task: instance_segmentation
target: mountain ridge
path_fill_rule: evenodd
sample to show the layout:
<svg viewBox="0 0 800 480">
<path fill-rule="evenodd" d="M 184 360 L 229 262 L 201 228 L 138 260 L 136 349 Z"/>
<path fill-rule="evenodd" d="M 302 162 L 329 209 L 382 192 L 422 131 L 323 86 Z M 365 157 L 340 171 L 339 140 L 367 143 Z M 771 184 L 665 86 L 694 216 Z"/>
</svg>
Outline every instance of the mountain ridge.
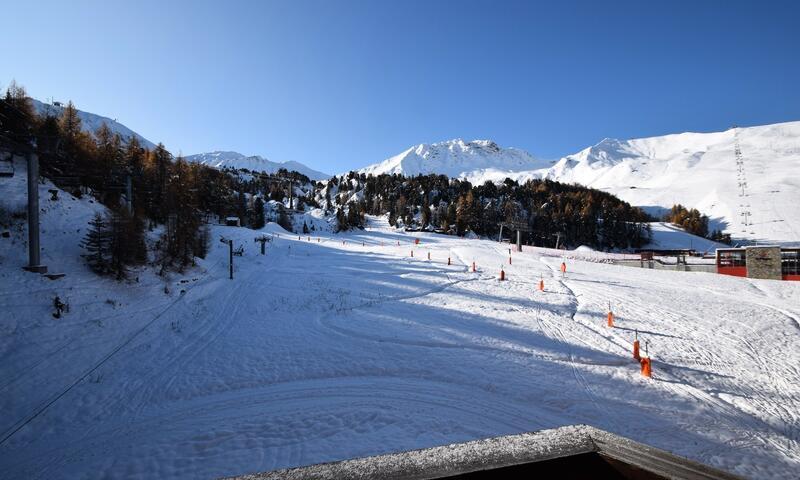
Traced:
<svg viewBox="0 0 800 480">
<path fill-rule="evenodd" d="M 186 156 L 183 158 L 189 162 L 193 162 L 217 168 L 231 168 L 240 169 L 245 168 L 251 171 L 270 173 L 275 173 L 279 168 L 284 168 L 290 171 L 296 171 L 308 177 L 312 180 L 322 180 L 330 178 L 331 175 L 313 169 L 301 163 L 295 161 L 275 162 L 257 155 L 249 156 L 233 151 L 214 151 Z"/>
<path fill-rule="evenodd" d="M 607 138 L 578 152 L 553 161 L 541 160 L 521 149 L 501 147 L 489 140 L 465 142 L 459 139 L 430 144 L 419 144 L 383 161 L 357 170 L 366 174 L 397 173 L 412 175 L 438 173 L 480 184 L 489 181 L 497 183 L 509 178 L 519 181 L 542 179 L 579 184 L 608 192 L 657 216 L 678 202 L 710 216 L 712 228 L 718 228 L 746 241 L 792 243 L 800 241 L 800 211 L 794 205 L 800 194 L 800 120 L 750 127 L 736 127 L 720 132 L 697 133 L 688 132 L 624 140 Z M 468 145 L 495 145 L 490 155 L 441 155 L 442 150 L 458 152 Z M 737 144 L 741 155 L 741 173 L 736 156 Z M 525 158 L 529 162 L 513 163 Z M 460 164 L 452 160 L 465 160 Z"/>
</svg>

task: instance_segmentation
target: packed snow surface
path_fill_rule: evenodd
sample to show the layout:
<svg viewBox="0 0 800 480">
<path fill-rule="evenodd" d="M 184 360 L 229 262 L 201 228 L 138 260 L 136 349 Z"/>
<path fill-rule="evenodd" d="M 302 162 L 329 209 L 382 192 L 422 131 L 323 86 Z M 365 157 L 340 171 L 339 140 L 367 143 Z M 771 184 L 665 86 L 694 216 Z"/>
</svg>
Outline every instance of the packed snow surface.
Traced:
<svg viewBox="0 0 800 480">
<path fill-rule="evenodd" d="M 0 243 L 0 467 L 3 478 L 205 478 L 270 470 L 575 424 L 589 424 L 751 478 L 793 478 L 800 469 L 800 282 L 761 281 L 702 273 L 644 270 L 576 259 L 601 252 L 572 253 L 527 247 L 509 263 L 508 245 L 491 241 L 395 231 L 381 218 L 372 218 L 367 231 L 297 237 L 270 223 L 259 233 L 245 228 L 214 226 L 211 253 L 192 270 L 162 278 L 143 268 L 127 284 L 96 277 L 81 264 L 77 244 L 98 204 L 65 195 L 53 202 L 41 184 L 44 263 L 67 276 L 55 281 L 25 271 L 24 228 L 16 227 Z M 630 352 L 635 330 L 653 358 L 653 379 L 643 378 Z M 228 251 L 219 236 L 229 237 L 246 251 L 235 259 L 235 279 L 228 280 Z M 0 180 L 0 190 L 15 199 L 25 184 L 19 176 Z M 52 318 L 52 300 L 57 295 L 71 306 L 61 319 Z M 253 239 L 262 234 L 275 236 L 263 257 Z M 616 329 L 605 326 L 609 303 L 616 317 Z M 508 281 L 497 280 L 502 264 Z M 566 259 L 566 277 L 558 270 Z"/>
<path fill-rule="evenodd" d="M 566 183 L 576 183 L 608 192 L 659 217 L 677 202 L 709 216 L 712 229 L 718 228 L 738 239 L 771 243 L 800 244 L 800 210 L 796 204 L 800 194 L 800 121 L 762 126 L 738 128 L 716 133 L 687 133 L 628 140 L 606 139 L 577 153 L 552 162 L 539 161 L 523 150 L 499 147 L 493 142 L 484 140 L 465 143 L 460 140 L 413 147 L 398 155 L 360 170 L 366 174 L 401 173 L 407 175 L 437 173 L 466 179 L 476 185 L 487 181 L 500 182 L 509 177 L 521 181 L 543 178 Z M 737 144 L 741 153 L 741 174 L 735 153 Z"/>
<path fill-rule="evenodd" d="M 185 157 L 188 162 L 194 162 L 220 169 L 223 168 L 246 169 L 255 172 L 276 173 L 280 168 L 284 168 L 290 171 L 296 171 L 308 177 L 312 180 L 322 180 L 330 178 L 330 175 L 312 169 L 301 163 L 293 161 L 281 162 L 274 162 L 260 156 L 247 156 L 237 152 L 225 151 L 216 151 L 212 152 L 192 155 Z"/>
</svg>

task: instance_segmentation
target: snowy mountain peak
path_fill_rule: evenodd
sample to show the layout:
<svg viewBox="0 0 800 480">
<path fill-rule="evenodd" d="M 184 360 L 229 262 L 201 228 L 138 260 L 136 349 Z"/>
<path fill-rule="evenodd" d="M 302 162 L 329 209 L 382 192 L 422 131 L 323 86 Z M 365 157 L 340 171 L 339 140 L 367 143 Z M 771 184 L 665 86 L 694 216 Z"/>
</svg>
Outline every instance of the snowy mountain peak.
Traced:
<svg viewBox="0 0 800 480">
<path fill-rule="evenodd" d="M 258 155 L 247 156 L 238 152 L 228 151 L 215 151 L 211 152 L 192 155 L 185 157 L 185 161 L 198 163 L 219 169 L 224 168 L 245 169 L 256 172 L 275 173 L 280 169 L 284 168 L 290 171 L 296 171 L 308 177 L 313 180 L 321 180 L 329 178 L 330 175 L 312 169 L 298 162 L 291 161 L 285 162 L 274 162 Z"/>
<path fill-rule="evenodd" d="M 363 168 L 359 172 L 375 175 L 396 173 L 410 176 L 422 174 L 443 174 L 453 177 L 465 178 L 473 175 L 494 172 L 517 172 L 547 167 L 547 165 L 523 150 L 501 147 L 493 140 L 476 140 L 468 141 L 458 138 L 446 141 L 413 146 L 402 152 L 379 163 Z"/>
</svg>

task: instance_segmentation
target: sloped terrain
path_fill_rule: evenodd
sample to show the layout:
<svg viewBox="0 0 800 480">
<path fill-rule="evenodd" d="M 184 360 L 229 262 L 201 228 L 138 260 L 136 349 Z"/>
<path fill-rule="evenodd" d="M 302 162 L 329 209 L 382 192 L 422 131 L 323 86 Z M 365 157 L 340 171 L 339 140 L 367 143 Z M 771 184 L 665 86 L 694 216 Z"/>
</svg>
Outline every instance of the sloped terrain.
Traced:
<svg viewBox="0 0 800 480">
<path fill-rule="evenodd" d="M 576 260 L 582 255 L 528 247 L 509 266 L 507 244 L 393 230 L 383 218 L 373 218 L 367 231 L 297 237 L 270 223 L 260 232 L 234 227 L 214 227 L 211 253 L 194 270 L 162 279 L 143 269 L 137 282 L 117 283 L 90 275 L 70 245 L 95 207 L 87 200 L 64 200 L 57 207 L 45 203 L 43 241 L 48 265 L 68 275 L 56 282 L 25 272 L 24 228 L 3 239 L 0 266 L 0 434 L 0 468 L 6 478 L 210 477 L 268 470 L 585 422 L 752 478 L 791 478 L 800 466 L 800 383 L 799 283 L 750 280 L 699 273 L 643 270 Z M 635 329 L 653 357 L 654 378 L 645 380 L 630 355 Z M 216 240 L 223 235 L 245 247 L 244 257 L 235 257 L 235 279 L 228 280 L 228 248 Z M 57 321 L 51 315 L 54 295 L 67 300 L 71 311 Z M 266 256 L 259 255 L 254 236 L 273 235 Z M 615 311 L 617 329 L 605 326 L 608 304 Z M 50 227 L 57 214 L 75 233 Z M 496 280 L 502 264 L 509 280 Z M 567 275 L 562 278 L 558 266 L 567 260 Z"/>
</svg>

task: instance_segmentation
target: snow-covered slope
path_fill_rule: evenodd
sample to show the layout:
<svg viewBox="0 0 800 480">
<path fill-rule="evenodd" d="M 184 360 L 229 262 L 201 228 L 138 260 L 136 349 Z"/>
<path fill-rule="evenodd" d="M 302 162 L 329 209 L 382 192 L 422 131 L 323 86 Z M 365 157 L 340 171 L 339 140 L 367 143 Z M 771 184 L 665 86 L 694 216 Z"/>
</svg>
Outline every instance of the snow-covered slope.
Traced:
<svg viewBox="0 0 800 480">
<path fill-rule="evenodd" d="M 322 180 L 330 178 L 328 174 L 314 170 L 301 163 L 293 161 L 281 162 L 274 162 L 260 156 L 247 156 L 237 152 L 227 151 L 215 151 L 213 152 L 191 155 L 184 158 L 188 161 L 198 163 L 216 168 L 225 168 L 246 169 L 259 172 L 274 173 L 280 168 L 284 168 L 290 171 L 296 171 L 308 177 L 313 180 Z"/>
<path fill-rule="evenodd" d="M 795 206 L 800 194 L 800 121 L 779 124 L 733 129 L 715 133 L 686 133 L 630 140 L 605 139 L 593 146 L 554 162 L 538 160 L 523 150 L 499 147 L 491 141 L 465 142 L 458 140 L 413 147 L 398 155 L 359 170 L 370 174 L 397 173 L 408 175 L 436 173 L 467 179 L 475 185 L 489 180 L 499 182 L 508 177 L 521 181 L 543 178 L 569 183 L 577 183 L 608 192 L 659 217 L 676 202 L 699 210 L 711 218 L 711 228 L 720 228 L 735 238 L 753 241 L 791 243 L 800 241 L 800 209 Z M 741 152 L 743 174 L 739 174 L 735 149 L 737 143 Z M 743 180 L 747 183 L 743 197 L 740 184 Z M 746 226 L 743 221 L 745 212 L 749 212 Z"/>
<path fill-rule="evenodd" d="M 215 240 L 207 257 L 184 275 L 160 278 L 146 268 L 137 281 L 118 283 L 92 275 L 79 261 L 77 243 L 96 204 L 66 196 L 57 202 L 42 202 L 44 261 L 67 277 L 53 281 L 21 270 L 26 260 L 24 223 L 13 228 L 9 238 L 0 235 L 0 461 L 2 478 L 203 478 L 227 476 L 452 443 L 573 424 L 589 424 L 755 479 L 795 478 L 800 465 L 798 430 L 800 419 L 800 304 L 800 283 L 728 277 L 714 274 L 632 268 L 572 260 L 569 252 L 527 247 L 508 264 L 507 244 L 391 229 L 385 218 L 371 219 L 367 229 L 333 235 L 325 232 L 299 237 L 270 224 L 258 233 L 245 228 L 212 226 L 212 237 L 228 237 L 245 251 L 234 259 L 234 280 L 228 280 L 229 247 Z M 653 379 L 643 378 L 630 352 L 635 330 L 653 358 Z M 21 198 L 25 190 L 21 177 L 0 178 L 0 190 Z M 50 315 L 56 294 L 71 307 L 59 320 Z M 272 236 L 263 257 L 252 238 L 261 233 Z M 616 329 L 605 326 L 609 302 L 616 315 Z M 499 264 L 505 264 L 506 281 L 497 281 Z M 569 264 L 566 276 L 558 271 L 563 259 Z"/>
<path fill-rule="evenodd" d="M 502 148 L 492 141 L 486 140 L 475 140 L 467 143 L 460 139 L 430 144 L 420 144 L 382 162 L 360 169 L 359 172 L 375 175 L 396 173 L 409 176 L 434 173 L 463 178 L 493 178 L 500 176 L 500 180 L 511 174 L 546 167 L 546 163 L 535 158 L 523 150 L 512 148 Z"/>
<path fill-rule="evenodd" d="M 104 122 L 112 132 L 117 133 L 126 141 L 132 137 L 136 137 L 141 145 L 149 149 L 153 149 L 156 145 L 151 142 L 121 123 L 106 117 L 84 111 L 78 110 L 78 116 L 80 117 L 83 129 L 88 132 L 93 134 Z M 45 103 L 35 99 L 31 99 L 35 109 L 39 115 L 43 115 L 60 116 L 64 107 Z"/>
<path fill-rule="evenodd" d="M 781 242 L 800 242 L 800 210 L 796 204 L 800 194 L 800 121 L 762 126 L 732 129 L 716 133 L 687 133 L 623 141 L 608 138 L 576 154 L 564 157 L 545 172 L 529 172 L 527 176 L 548 178 L 564 182 L 575 182 L 612 193 L 632 204 L 648 207 L 654 214 L 677 203 L 696 208 L 711 217 L 713 226 L 721 226 L 735 237 L 753 240 Z M 741 151 L 743 177 L 739 176 L 735 149 L 737 142 Z M 747 226 L 743 225 L 742 212 L 750 212 Z M 747 181 L 743 197 L 740 185 L 742 180 Z"/>
</svg>

